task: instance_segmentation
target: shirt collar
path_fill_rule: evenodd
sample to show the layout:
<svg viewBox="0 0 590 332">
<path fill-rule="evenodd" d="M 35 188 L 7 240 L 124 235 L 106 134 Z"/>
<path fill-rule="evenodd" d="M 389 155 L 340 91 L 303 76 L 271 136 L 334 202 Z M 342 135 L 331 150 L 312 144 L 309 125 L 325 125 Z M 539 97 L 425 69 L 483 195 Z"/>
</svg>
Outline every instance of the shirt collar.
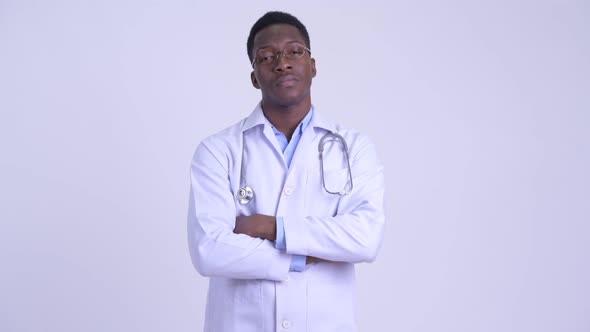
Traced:
<svg viewBox="0 0 590 332">
<path fill-rule="evenodd" d="M 313 105 L 306 115 L 299 124 L 296 129 L 297 135 L 301 135 L 305 129 L 306 129 L 310 122 L 313 117 Z M 276 135 L 281 132 L 279 132 L 266 118 L 266 123 L 270 126 L 275 134 Z"/>
<path fill-rule="evenodd" d="M 335 124 L 324 119 L 319 113 L 315 111 L 313 104 L 310 111 L 302 121 L 303 126 L 300 128 L 303 130 L 309 125 L 315 128 L 319 128 L 327 130 L 331 132 L 335 132 L 336 128 Z M 242 127 L 242 133 L 256 126 L 260 125 L 264 125 L 267 121 L 263 113 L 261 106 L 261 101 L 256 106 L 252 112 L 245 120 Z"/>
</svg>

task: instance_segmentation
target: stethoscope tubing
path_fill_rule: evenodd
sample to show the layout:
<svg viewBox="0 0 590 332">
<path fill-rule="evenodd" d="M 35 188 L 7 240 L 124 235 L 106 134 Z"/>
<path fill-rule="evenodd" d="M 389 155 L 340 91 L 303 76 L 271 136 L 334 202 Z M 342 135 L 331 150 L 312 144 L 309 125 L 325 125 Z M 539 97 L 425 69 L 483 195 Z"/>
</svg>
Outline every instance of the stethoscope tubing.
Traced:
<svg viewBox="0 0 590 332">
<path fill-rule="evenodd" d="M 348 146 L 343 136 L 335 132 L 328 132 L 319 141 L 318 148 L 320 163 L 320 171 L 322 180 L 322 184 L 326 192 L 330 194 L 342 196 L 350 194 L 353 189 L 353 181 Z M 341 191 L 331 191 L 326 186 L 324 168 L 324 146 L 328 139 L 330 138 L 338 140 L 341 144 L 346 158 L 347 163 L 348 175 L 347 173 L 348 180 L 345 187 L 345 190 Z M 239 203 L 243 205 L 247 204 L 253 200 L 255 196 L 253 189 L 245 184 L 244 179 L 244 158 L 245 154 L 244 133 L 242 133 L 242 148 L 240 166 L 240 186 L 236 194 L 236 197 Z"/>
<path fill-rule="evenodd" d="M 351 170 L 349 152 L 347 144 L 344 138 L 340 134 L 333 132 L 329 132 L 321 138 L 319 143 L 318 148 L 320 163 L 320 167 L 322 182 L 325 191 L 331 194 L 343 196 L 349 195 L 353 188 L 352 174 Z M 346 157 L 348 173 L 347 175 L 349 180 L 344 191 L 340 191 L 336 192 L 329 190 L 326 185 L 324 173 L 324 162 L 323 154 L 325 141 L 331 137 L 333 137 L 341 142 Z"/>
</svg>

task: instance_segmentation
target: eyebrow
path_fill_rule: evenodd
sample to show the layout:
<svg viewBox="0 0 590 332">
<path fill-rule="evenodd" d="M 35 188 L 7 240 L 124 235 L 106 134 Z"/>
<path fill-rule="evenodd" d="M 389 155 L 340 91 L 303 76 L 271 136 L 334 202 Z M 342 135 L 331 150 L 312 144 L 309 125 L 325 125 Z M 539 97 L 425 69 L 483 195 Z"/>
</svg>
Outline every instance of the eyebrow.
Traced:
<svg viewBox="0 0 590 332">
<path fill-rule="evenodd" d="M 267 45 L 263 45 L 254 50 L 254 52 L 258 52 L 260 49 L 269 48 L 273 46 L 270 44 L 265 44 Z M 292 41 L 288 41 L 287 44 L 291 44 L 296 43 L 300 44 L 306 47 L 305 42 L 302 43 L 301 41 L 297 40 L 290 40 Z"/>
</svg>

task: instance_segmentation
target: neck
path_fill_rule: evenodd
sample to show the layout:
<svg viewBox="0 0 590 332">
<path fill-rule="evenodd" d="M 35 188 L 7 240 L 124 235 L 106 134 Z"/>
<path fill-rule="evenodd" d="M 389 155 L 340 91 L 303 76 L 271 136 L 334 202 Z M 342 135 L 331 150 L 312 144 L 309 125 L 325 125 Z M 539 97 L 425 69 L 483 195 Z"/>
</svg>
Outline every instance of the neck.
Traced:
<svg viewBox="0 0 590 332">
<path fill-rule="evenodd" d="M 262 103 L 262 107 L 264 115 L 275 128 L 286 136 L 289 141 L 298 125 L 311 109 L 311 100 L 307 100 L 296 105 L 286 106 L 277 106 L 265 103 L 263 99 Z"/>
</svg>

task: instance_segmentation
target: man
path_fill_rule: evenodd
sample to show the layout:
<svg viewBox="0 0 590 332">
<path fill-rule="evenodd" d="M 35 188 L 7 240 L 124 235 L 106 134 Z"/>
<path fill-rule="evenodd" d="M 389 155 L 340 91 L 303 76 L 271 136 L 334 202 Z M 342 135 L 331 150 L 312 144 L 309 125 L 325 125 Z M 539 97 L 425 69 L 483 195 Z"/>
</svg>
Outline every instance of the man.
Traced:
<svg viewBox="0 0 590 332">
<path fill-rule="evenodd" d="M 341 128 L 324 119 L 311 104 L 310 86 L 316 72 L 315 60 L 311 56 L 310 38 L 305 27 L 297 18 L 283 12 L 268 12 L 252 26 L 247 43 L 248 56 L 253 67 L 251 78 L 254 87 L 261 90 L 262 99 L 248 118 L 204 140 L 197 148 L 191 164 L 191 187 L 188 222 L 188 241 L 193 264 L 200 274 L 210 278 L 204 331 L 221 332 L 280 331 L 337 332 L 356 331 L 354 316 L 354 264 L 373 261 L 380 246 L 384 222 L 382 168 L 373 145 L 366 136 L 354 131 Z"/>
</svg>

